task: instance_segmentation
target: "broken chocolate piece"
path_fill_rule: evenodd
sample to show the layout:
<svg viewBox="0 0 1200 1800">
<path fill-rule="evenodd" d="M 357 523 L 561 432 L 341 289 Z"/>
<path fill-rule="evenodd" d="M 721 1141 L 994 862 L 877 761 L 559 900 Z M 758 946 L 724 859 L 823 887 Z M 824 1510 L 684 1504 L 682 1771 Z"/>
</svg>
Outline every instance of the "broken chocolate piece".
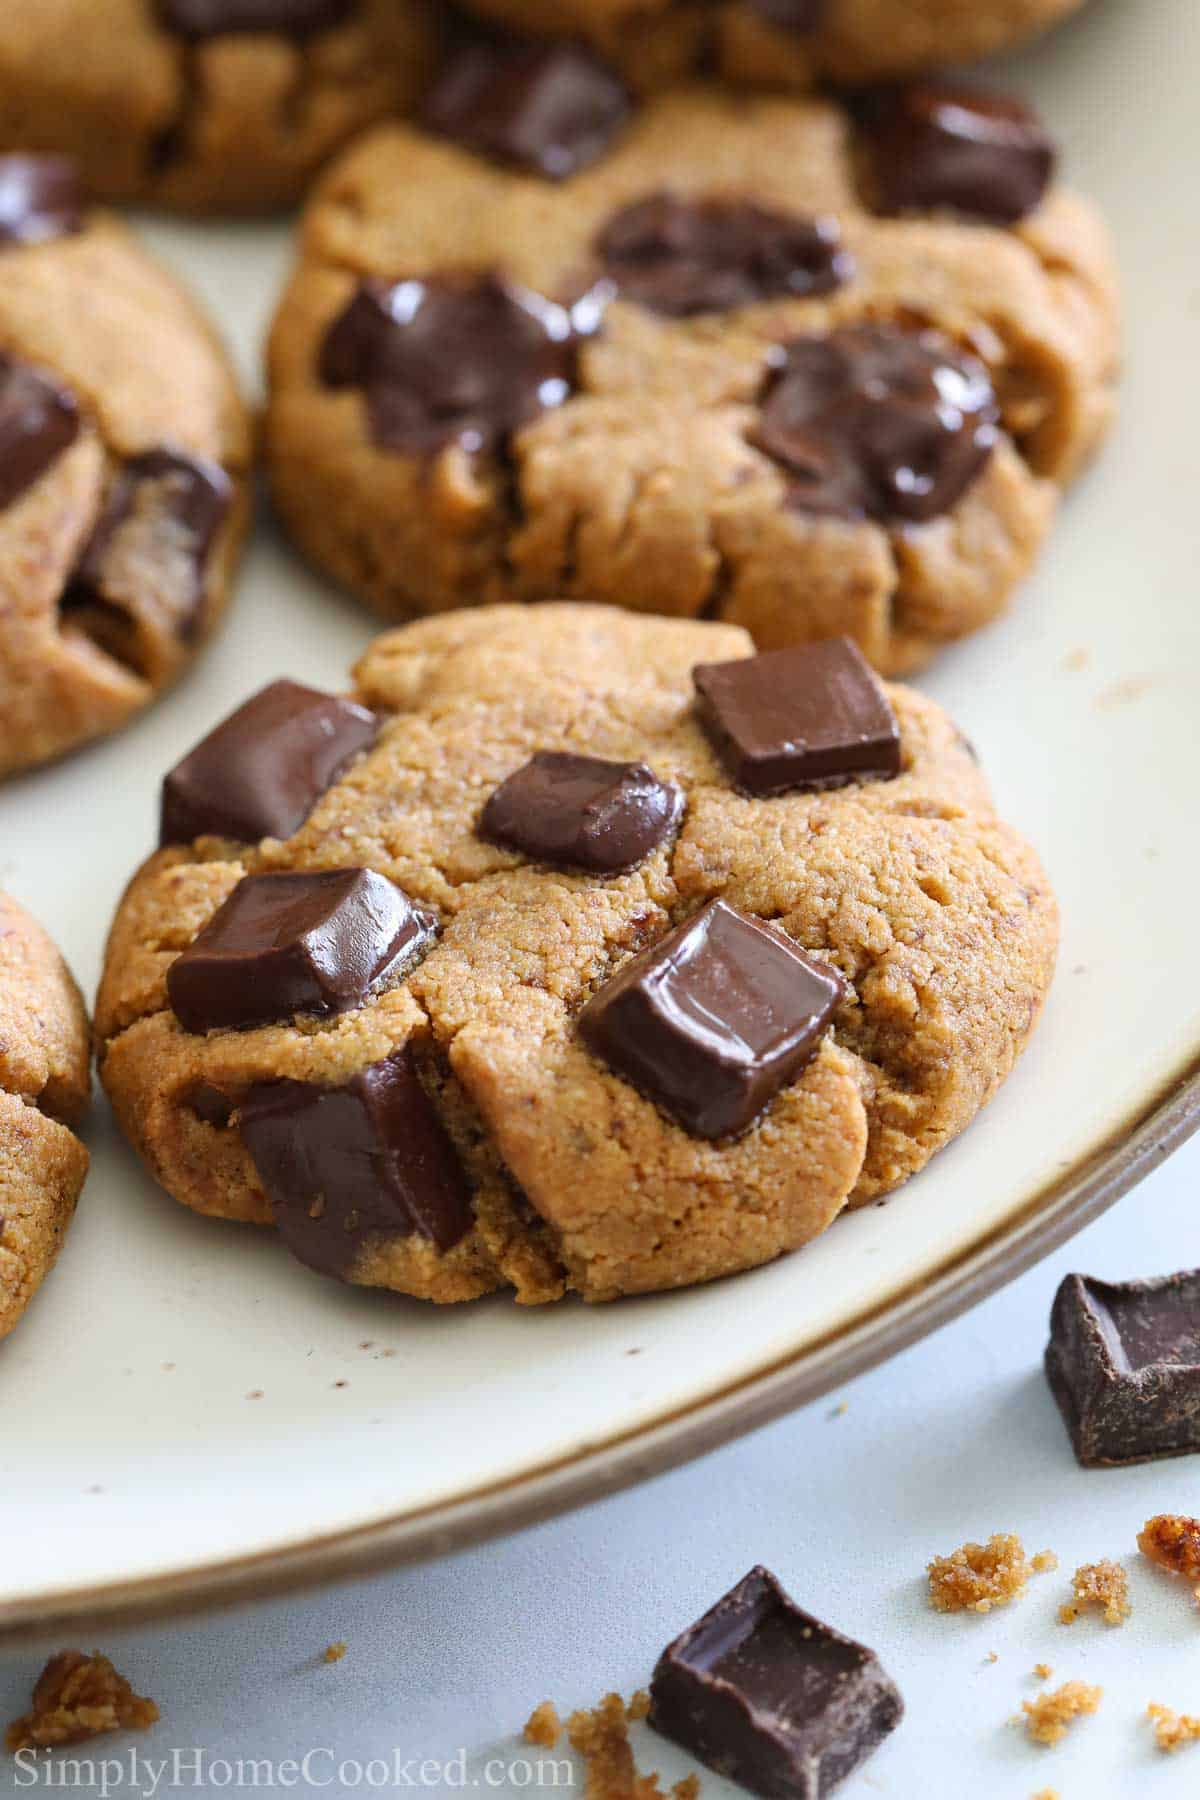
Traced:
<svg viewBox="0 0 1200 1800">
<path fill-rule="evenodd" d="M 224 1129 L 229 1125 L 236 1109 L 235 1102 L 219 1088 L 205 1080 L 193 1084 L 184 1097 L 184 1102 L 201 1121 L 217 1129 Z"/>
<path fill-rule="evenodd" d="M 300 38 L 333 29 L 355 15 L 360 10 L 360 0 L 157 0 L 158 15 L 166 28 L 190 39 L 202 39 L 225 34 L 259 33 L 284 35 Z"/>
<path fill-rule="evenodd" d="M 623 82 L 606 64 L 577 44 L 493 41 L 472 41 L 451 56 L 426 102 L 422 121 L 429 130 L 448 137 L 470 151 L 558 180 L 568 177 L 600 158 L 632 114 L 632 97 Z"/>
<path fill-rule="evenodd" d="M 798 510 L 853 519 L 924 522 L 949 511 L 978 477 L 996 445 L 999 411 L 985 366 L 932 331 L 914 333 L 880 324 L 841 328 L 824 337 L 800 337 L 781 347 L 763 398 L 759 423 L 750 441 L 781 464 L 789 478 L 787 503 Z"/>
<path fill-rule="evenodd" d="M 794 1080 L 813 1057 L 846 990 L 838 970 L 800 950 L 789 938 L 717 899 L 630 962 L 587 1003 L 579 1022 L 580 1033 L 593 1052 L 695 1136 L 714 1139 L 746 1131 L 780 1089 Z"/>
<path fill-rule="evenodd" d="M 427 947 L 435 935 L 436 921 L 386 878 L 364 867 L 245 876 L 192 943 L 171 965 L 166 980 L 171 1007 L 186 1031 L 245 1030 L 302 1014 L 326 1015 L 356 1006 Z"/>
<path fill-rule="evenodd" d="M 411 1046 L 406 1046 L 336 1089 L 285 1079 L 251 1088 L 240 1107 L 240 1131 L 273 1209 L 278 1230 L 291 1254 L 319 1273 L 347 1279 L 362 1251 L 372 1243 L 420 1234 L 445 1253 L 472 1227 L 471 1193 L 451 1141 L 421 1083 Z"/>
<path fill-rule="evenodd" d="M 836 219 L 784 215 L 743 200 L 686 201 L 662 192 L 624 208 L 609 221 L 597 238 L 596 247 L 606 273 L 620 297 L 671 317 L 729 310 L 776 298 L 809 296 L 828 292 L 850 279 L 854 261 L 844 248 Z"/>
<path fill-rule="evenodd" d="M 80 426 L 78 406 L 69 392 L 40 371 L 0 353 L 0 511 L 27 491 L 76 439 Z"/>
<path fill-rule="evenodd" d="M 874 203 L 883 213 L 949 209 L 1000 224 L 1013 224 L 1040 205 L 1056 165 L 1056 145 L 1035 112 L 1017 98 L 966 88 L 927 83 L 883 90 L 868 97 L 862 109 L 862 130 L 869 161 L 869 180 Z"/>
<path fill-rule="evenodd" d="M 1155 1279 L 1110 1283 L 1079 1275 L 1068 1275 L 1058 1287 L 1052 1309 L 1050 1338 L 1045 1360 L 1047 1377 L 1068 1428 L 1079 1463 L 1087 1467 L 1113 1466 L 1200 1451 L 1200 1270 Z"/>
<path fill-rule="evenodd" d="M 81 229 L 83 221 L 83 201 L 77 165 L 67 157 L 50 155 L 0 154 L 0 246 L 34 244 L 73 234 Z"/>
<path fill-rule="evenodd" d="M 454 442 L 473 452 L 495 449 L 516 429 L 567 398 L 574 380 L 578 335 L 570 311 L 495 275 L 364 282 L 325 335 L 318 370 L 325 385 L 364 389 L 373 439 L 379 447 L 415 455 L 431 454 Z"/>
<path fill-rule="evenodd" d="M 873 1652 L 798 1608 L 769 1571 L 759 1565 L 662 1652 L 651 1680 L 649 1724 L 724 1777 L 769 1800 L 822 1800 L 894 1730 L 903 1716 L 903 1700 Z"/>
<path fill-rule="evenodd" d="M 799 790 L 828 789 L 857 780 L 894 778 L 901 771 L 902 757 L 898 723 L 881 683 L 854 643 L 844 638 L 816 642 L 722 663 L 698 665 L 693 672 L 700 722 L 725 763 L 735 784 L 744 792 L 757 797 Z"/>
<path fill-rule="evenodd" d="M 372 745 L 380 727 L 377 716 L 355 703 L 282 679 L 261 690 L 218 726 L 166 775 L 162 790 L 160 844 L 187 843 L 207 834 L 253 844 L 265 837 L 288 838 L 298 830 L 321 797 L 358 753 Z"/>
<path fill-rule="evenodd" d="M 615 873 L 635 867 L 659 845 L 677 823 L 684 802 L 680 790 L 659 780 L 643 763 L 623 763 L 566 753 L 539 752 L 494 791 L 483 810 L 480 823 L 481 834 L 542 861 L 577 866 L 593 873 Z"/>
</svg>

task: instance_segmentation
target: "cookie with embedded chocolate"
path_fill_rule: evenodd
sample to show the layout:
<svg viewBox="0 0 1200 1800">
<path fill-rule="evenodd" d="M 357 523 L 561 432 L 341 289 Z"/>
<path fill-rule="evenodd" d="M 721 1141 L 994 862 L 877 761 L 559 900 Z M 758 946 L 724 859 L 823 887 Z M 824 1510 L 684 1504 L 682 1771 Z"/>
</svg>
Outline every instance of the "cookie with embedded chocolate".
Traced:
<svg viewBox="0 0 1200 1800">
<path fill-rule="evenodd" d="M 907 688 L 884 685 L 847 641 L 755 656 L 747 633 L 725 624 L 635 617 L 617 608 L 553 604 L 465 610 L 382 636 L 360 662 L 351 698 L 280 683 L 241 708 L 166 775 L 161 846 L 133 879 L 113 926 L 96 1015 L 101 1075 L 123 1128 L 167 1192 L 201 1214 L 270 1225 L 301 1263 L 342 1280 L 453 1302 L 503 1287 L 530 1304 L 573 1290 L 592 1300 L 694 1283 L 754 1266 L 809 1242 L 844 1210 L 891 1192 L 964 1127 L 1004 1079 L 1033 1028 L 1053 971 L 1055 903 L 1033 851 L 996 817 L 970 746 L 938 707 Z M 772 706 L 753 705 L 765 680 Z"/>
<path fill-rule="evenodd" d="M 74 1131 L 86 1107 L 90 1084 L 88 1024 L 82 998 L 60 954 L 44 931 L 8 896 L 0 892 L 0 1338 L 12 1330 L 53 1265 L 69 1227 L 88 1167 L 88 1155 Z"/>
<path fill-rule="evenodd" d="M 93 192 L 108 200 L 147 202 L 191 211 L 241 213 L 288 205 L 299 197 L 320 165 L 363 126 L 409 108 L 427 80 L 436 55 L 438 8 L 423 0 L 42 0 L 0 8 L 0 148 L 69 153 L 86 167 Z"/>
<path fill-rule="evenodd" d="M 272 329 L 267 437 L 270 475 L 280 513 L 309 557 L 390 616 L 482 603 L 567 597 L 744 624 L 763 648 L 848 633 L 884 673 L 905 673 L 998 614 L 1034 560 L 1061 494 L 1103 436 L 1112 411 L 1117 358 L 1116 289 L 1105 230 L 1089 206 L 1054 183 L 1054 144 L 1023 104 L 941 85 L 888 91 L 847 107 L 831 100 L 736 96 L 709 86 L 680 89 L 641 104 L 579 46 L 521 43 L 464 49 L 434 88 L 420 125 L 382 127 L 352 149 L 317 189 L 302 228 L 300 261 Z"/>
<path fill-rule="evenodd" d="M 199 309 L 114 217 L 86 207 L 73 165 L 62 158 L 0 155 L 0 776 L 54 757 L 116 729 L 148 705 L 180 675 L 222 617 L 245 529 L 251 428 L 225 353 Z"/>
</svg>

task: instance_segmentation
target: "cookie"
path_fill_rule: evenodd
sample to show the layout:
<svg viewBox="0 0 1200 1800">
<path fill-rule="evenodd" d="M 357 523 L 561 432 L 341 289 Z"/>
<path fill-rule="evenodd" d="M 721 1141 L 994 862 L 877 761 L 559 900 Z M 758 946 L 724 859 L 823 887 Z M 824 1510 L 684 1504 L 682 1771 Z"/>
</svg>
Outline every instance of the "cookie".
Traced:
<svg viewBox="0 0 1200 1800">
<path fill-rule="evenodd" d="M 1021 104 L 934 88 L 903 89 L 850 110 L 829 100 L 737 96 L 708 87 L 677 90 L 637 108 L 609 71 L 575 47 L 480 55 L 476 46 L 451 65 L 431 97 L 425 129 L 395 124 L 368 134 L 319 185 L 302 228 L 301 258 L 271 333 L 268 454 L 277 507 L 306 554 L 391 617 L 478 603 L 569 597 L 744 624 L 765 648 L 846 632 L 883 673 L 904 674 L 999 612 L 1035 557 L 1062 491 L 1096 446 L 1111 416 L 1116 363 L 1116 292 L 1106 233 L 1090 206 L 1053 183 L 1054 145 Z"/>
<path fill-rule="evenodd" d="M 214 628 L 224 609 L 247 522 L 251 429 L 227 357 L 196 306 L 115 217 L 83 207 L 73 166 L 61 158 L 0 157 L 0 775 L 52 758 L 122 726 L 176 680 Z"/>
<path fill-rule="evenodd" d="M 415 623 L 379 638 L 360 662 L 352 699 L 278 682 L 245 704 L 166 777 L 160 848 L 133 879 L 112 929 L 97 1011 L 100 1071 L 122 1127 L 167 1192 L 202 1214 L 276 1226 L 288 1250 L 323 1274 L 447 1302 L 507 1287 L 525 1304 L 576 1291 L 589 1300 L 690 1284 L 751 1267 L 807 1243 L 843 1210 L 890 1194 L 967 1124 L 1005 1077 L 1032 1030 L 1052 975 L 1056 905 L 1032 850 L 996 817 L 971 749 L 937 705 L 902 686 L 884 689 L 848 640 L 755 656 L 743 630 L 713 623 L 638 618 L 616 608 L 553 604 L 473 610 Z"/>
<path fill-rule="evenodd" d="M 78 157 L 97 196 L 205 212 L 246 213 L 286 205 L 299 197 L 322 162 L 364 125 L 408 107 L 428 77 L 435 53 L 437 12 L 424 0 L 38 0 L 38 4 L 0 9 L 0 148 L 62 152 Z"/>
<path fill-rule="evenodd" d="M 88 1167 L 88 1153 L 73 1132 L 86 1107 L 90 1083 L 88 1024 L 82 998 L 61 956 L 44 931 L 8 896 L 0 892 L 0 1338 L 13 1329 L 55 1261 L 73 1215 Z"/>
</svg>

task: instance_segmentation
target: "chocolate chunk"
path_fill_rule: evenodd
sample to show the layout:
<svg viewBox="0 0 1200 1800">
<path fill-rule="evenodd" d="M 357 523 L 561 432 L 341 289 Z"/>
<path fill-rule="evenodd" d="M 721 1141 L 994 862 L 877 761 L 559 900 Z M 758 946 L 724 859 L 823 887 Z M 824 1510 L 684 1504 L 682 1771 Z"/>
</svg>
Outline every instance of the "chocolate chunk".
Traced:
<svg viewBox="0 0 1200 1800">
<path fill-rule="evenodd" d="M 601 158 L 631 115 L 632 101 L 628 89 L 608 66 L 577 44 L 472 41 L 449 58 L 426 103 L 422 120 L 428 129 L 451 138 L 470 151 L 560 181 Z"/>
<path fill-rule="evenodd" d="M 260 1084 L 247 1093 L 240 1110 L 240 1131 L 273 1208 L 277 1229 L 293 1256 L 321 1274 L 347 1278 L 363 1250 L 373 1244 L 418 1235 L 428 1239 L 443 1253 L 460 1240 L 472 1226 L 471 1194 L 456 1153 L 420 1081 L 412 1049 L 408 1045 L 336 1089 L 290 1080 Z"/>
<path fill-rule="evenodd" d="M 167 976 L 168 997 L 178 1020 L 189 1033 L 247 1029 L 304 1014 L 328 1015 L 362 1004 L 379 985 L 417 957 L 435 937 L 436 921 L 386 878 L 366 868 L 244 876 L 191 945 L 170 966 Z"/>
<path fill-rule="evenodd" d="M 783 935 L 717 899 L 628 964 L 588 1002 L 579 1020 L 581 1034 L 592 1050 L 695 1136 L 716 1139 L 748 1129 L 778 1091 L 793 1080 L 814 1056 L 846 989 L 835 968 L 809 956 Z"/>
<path fill-rule="evenodd" d="M 782 465 L 789 476 L 788 504 L 799 510 L 851 518 L 923 522 L 949 511 L 981 473 L 997 442 L 998 407 L 985 366 L 932 331 L 913 333 L 878 324 L 844 328 L 827 336 L 797 338 L 781 348 L 777 368 L 769 380 L 753 442 Z"/>
<path fill-rule="evenodd" d="M 189 843 L 206 834 L 254 844 L 264 837 L 289 838 L 298 830 L 321 797 L 358 753 L 373 744 L 379 728 L 377 716 L 355 703 L 283 679 L 265 687 L 214 729 L 165 778 L 162 792 L 160 844 Z"/>
<path fill-rule="evenodd" d="M 652 1677 L 649 1724 L 719 1774 L 768 1800 L 822 1800 L 897 1727 L 905 1711 L 901 1696 L 872 1651 L 832 1629 L 794 1604 L 768 1569 L 758 1566 L 662 1652 Z"/>
<path fill-rule="evenodd" d="M 225 34 L 259 33 L 283 35 L 300 38 L 335 28 L 360 11 L 360 0 L 157 0 L 158 16 L 166 28 L 190 39 L 202 39 Z"/>
<path fill-rule="evenodd" d="M 229 1124 L 236 1109 L 234 1101 L 220 1089 L 208 1082 L 202 1081 L 195 1084 L 186 1094 L 185 1103 L 201 1121 L 217 1129 L 225 1129 Z"/>
<path fill-rule="evenodd" d="M 80 424 L 78 408 L 70 393 L 47 376 L 25 364 L 0 354 L 0 511 L 29 489 L 76 439 Z"/>
<path fill-rule="evenodd" d="M 1108 1283 L 1079 1275 L 1068 1275 L 1058 1288 L 1052 1308 L 1050 1338 L 1045 1360 L 1047 1377 L 1071 1435 L 1078 1462 L 1087 1467 L 1113 1466 L 1200 1451 L 1200 1271 L 1189 1271 L 1158 1279 Z"/>
<path fill-rule="evenodd" d="M 372 434 L 378 447 L 416 455 L 431 454 L 454 442 L 473 452 L 496 449 L 517 428 L 569 397 L 575 371 L 577 334 L 569 311 L 494 274 L 476 278 L 443 278 L 364 283 L 328 331 L 320 353 L 319 374 L 326 385 L 364 388 Z"/>
<path fill-rule="evenodd" d="M 670 316 L 729 310 L 769 299 L 823 294 L 844 283 L 853 272 L 853 260 L 842 244 L 836 219 L 783 215 L 747 201 L 685 201 L 662 192 L 620 210 L 601 231 L 596 246 L 605 270 L 621 297 Z"/>
<path fill-rule="evenodd" d="M 868 97 L 861 110 L 862 134 L 868 157 L 868 177 L 873 203 L 882 212 L 949 209 L 1003 224 L 1016 222 L 1039 206 L 1056 167 L 1056 145 L 1034 111 L 1021 101 L 1007 96 L 929 83 L 886 90 Z"/>
<path fill-rule="evenodd" d="M 0 156 L 0 246 L 33 244 L 77 233 L 83 223 L 83 201 L 77 166 L 70 158 L 48 155 L 13 154 Z"/>
<path fill-rule="evenodd" d="M 771 24 L 779 28 L 802 34 L 810 33 L 818 29 L 824 22 L 829 0 L 748 0 L 750 9 Z"/>
<path fill-rule="evenodd" d="M 618 762 L 566 753 L 540 752 L 494 791 L 483 810 L 480 825 L 482 835 L 543 861 L 577 866 L 595 873 L 614 873 L 632 868 L 650 854 L 672 830 L 682 810 L 683 798 L 678 788 L 662 782 L 644 764 Z"/>
</svg>

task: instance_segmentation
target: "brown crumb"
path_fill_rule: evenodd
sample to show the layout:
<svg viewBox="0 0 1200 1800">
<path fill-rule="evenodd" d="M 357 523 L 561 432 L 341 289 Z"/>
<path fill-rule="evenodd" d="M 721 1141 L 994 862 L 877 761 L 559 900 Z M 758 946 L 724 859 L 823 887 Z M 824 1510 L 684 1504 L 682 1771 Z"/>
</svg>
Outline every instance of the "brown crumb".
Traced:
<svg viewBox="0 0 1200 1800">
<path fill-rule="evenodd" d="M 1046 1788 L 1038 1791 L 1038 1793 L 1032 1796 L 1032 1800 L 1060 1800 L 1060 1795 L 1058 1790 Z"/>
<path fill-rule="evenodd" d="M 1200 1718 L 1185 1714 L 1179 1714 L 1162 1704 L 1152 1703 L 1147 1707 L 1147 1715 L 1154 1722 L 1156 1747 L 1162 1752 L 1171 1753 L 1189 1743 L 1200 1739 Z"/>
<path fill-rule="evenodd" d="M 594 1710 L 573 1712 L 565 1724 L 571 1747 L 584 1759 L 586 1766 L 585 1800 L 663 1800 L 657 1774 L 638 1774 L 628 1740 L 628 1724 L 648 1712 L 648 1697 L 639 1692 L 627 1708 L 619 1694 L 609 1693 Z M 672 1800 L 695 1800 L 701 1788 L 697 1776 L 691 1774 L 670 1789 Z"/>
<path fill-rule="evenodd" d="M 651 1707 L 651 1697 L 648 1690 L 640 1689 L 635 1691 L 628 1705 L 627 1712 L 628 1719 L 632 1722 L 643 1722 L 648 1718 Z"/>
<path fill-rule="evenodd" d="M 545 1700 L 536 1707 L 525 1724 L 523 1735 L 525 1743 L 551 1749 L 557 1745 L 562 1731 L 561 1721 L 553 1702 Z"/>
<path fill-rule="evenodd" d="M 118 1673 L 109 1659 L 97 1652 L 89 1656 L 77 1650 L 63 1650 L 49 1658 L 33 1686 L 31 1711 L 8 1725 L 4 1741 L 9 1751 L 74 1744 L 117 1729 L 145 1729 L 159 1719 L 159 1709 L 153 1701 L 135 1694 L 127 1680 Z"/>
<path fill-rule="evenodd" d="M 1035 1666 L 1033 1671 L 1034 1677 L 1040 1680 L 1047 1680 L 1051 1678 L 1053 1674 L 1053 1667 L 1043 1662 L 1039 1662 Z"/>
<path fill-rule="evenodd" d="M 1072 1723 L 1078 1716 L 1094 1714 L 1098 1710 L 1103 1689 L 1073 1679 L 1051 1693 L 1040 1693 L 1034 1700 L 1021 1702 L 1027 1734 L 1032 1741 L 1049 1746 L 1057 1744 L 1066 1734 Z"/>
<path fill-rule="evenodd" d="M 1023 1593 L 1031 1574 L 1057 1567 L 1057 1560 L 1051 1552 L 1043 1551 L 1029 1561 L 1019 1537 L 1014 1534 L 993 1534 L 985 1545 L 969 1541 L 947 1556 L 936 1558 L 927 1565 L 931 1605 L 940 1612 L 970 1610 L 985 1613 L 997 1606 L 1006 1604 Z"/>
<path fill-rule="evenodd" d="M 985 1663 L 989 1664 L 993 1664 L 997 1663 L 999 1659 L 998 1654 L 994 1651 L 989 1651 L 984 1659 Z"/>
<path fill-rule="evenodd" d="M 1200 1521 L 1187 1515 L 1155 1515 L 1147 1521 L 1137 1539 L 1138 1548 L 1152 1562 L 1193 1582 L 1200 1580 Z"/>
<path fill-rule="evenodd" d="M 346 1656 L 348 1646 L 346 1642 L 339 1640 L 328 1645 L 323 1653 L 324 1663 L 331 1664 L 339 1662 Z"/>
<path fill-rule="evenodd" d="M 1065 1602 L 1059 1609 L 1059 1621 L 1064 1624 L 1072 1623 L 1088 1608 L 1102 1611 L 1106 1624 L 1119 1627 L 1129 1617 L 1132 1609 L 1128 1597 L 1128 1577 L 1124 1567 L 1110 1560 L 1103 1560 L 1097 1563 L 1080 1565 L 1072 1578 L 1074 1601 Z"/>
</svg>

